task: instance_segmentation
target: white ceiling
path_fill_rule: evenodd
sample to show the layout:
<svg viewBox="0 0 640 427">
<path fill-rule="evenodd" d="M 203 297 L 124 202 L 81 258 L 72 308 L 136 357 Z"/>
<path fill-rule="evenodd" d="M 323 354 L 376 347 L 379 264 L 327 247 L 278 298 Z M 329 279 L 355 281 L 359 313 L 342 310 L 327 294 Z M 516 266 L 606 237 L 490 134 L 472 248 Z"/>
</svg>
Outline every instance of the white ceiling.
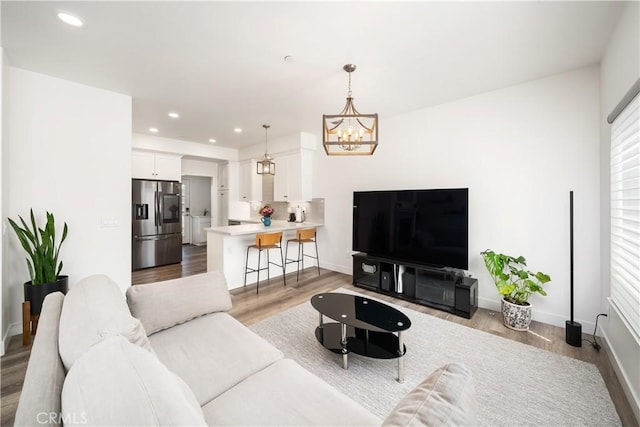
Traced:
<svg viewBox="0 0 640 427">
<path fill-rule="evenodd" d="M 10 65 L 133 96 L 133 132 L 148 133 L 149 126 L 159 128 L 158 136 L 205 143 L 215 137 L 218 145 L 236 148 L 265 141 L 262 123 L 270 123 L 269 138 L 304 130 L 321 135 L 321 114 L 336 114 L 344 107 L 348 75 L 341 69 L 346 62 L 359 66 L 352 76 L 352 88 L 356 107 L 363 113 L 379 112 L 382 129 L 386 117 L 438 104 L 599 62 L 622 9 L 620 2 L 270 2 L 109 2 L 39 2 L 2 0 L 2 43 Z M 58 11 L 70 12 L 86 22 L 83 28 L 72 28 L 56 18 Z M 166 117 L 170 110 L 182 114 L 178 120 Z M 234 126 L 246 130 L 240 135 L 233 133 Z M 293 62 L 284 62 L 285 55 L 293 55 Z"/>
</svg>

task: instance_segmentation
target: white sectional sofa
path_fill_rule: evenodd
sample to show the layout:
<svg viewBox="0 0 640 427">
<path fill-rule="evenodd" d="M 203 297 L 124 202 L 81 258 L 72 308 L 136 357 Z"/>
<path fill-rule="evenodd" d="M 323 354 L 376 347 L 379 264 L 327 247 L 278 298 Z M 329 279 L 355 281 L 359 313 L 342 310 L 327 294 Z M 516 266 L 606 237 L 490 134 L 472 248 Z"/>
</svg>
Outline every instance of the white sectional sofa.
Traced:
<svg viewBox="0 0 640 427">
<path fill-rule="evenodd" d="M 432 374 L 403 400 L 385 421 L 379 419 L 357 403 L 299 365 L 225 312 L 232 306 L 223 274 L 212 272 L 185 278 L 127 288 L 126 299 L 115 282 L 102 275 L 90 276 L 75 284 L 64 297 L 61 293 L 49 294 L 44 303 L 15 419 L 15 425 L 214 425 L 324 425 L 453 425 L 475 425 L 474 393 L 470 371 L 459 365 L 447 365 Z"/>
</svg>

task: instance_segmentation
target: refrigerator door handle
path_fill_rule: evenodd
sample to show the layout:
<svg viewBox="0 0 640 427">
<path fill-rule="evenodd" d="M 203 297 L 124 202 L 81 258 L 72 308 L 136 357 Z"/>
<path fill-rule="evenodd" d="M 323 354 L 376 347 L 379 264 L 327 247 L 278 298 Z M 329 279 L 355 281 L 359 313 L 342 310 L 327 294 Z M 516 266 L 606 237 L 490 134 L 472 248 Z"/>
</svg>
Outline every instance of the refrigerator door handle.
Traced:
<svg viewBox="0 0 640 427">
<path fill-rule="evenodd" d="M 158 226 L 162 226 L 163 224 L 162 215 L 164 202 L 163 199 L 163 194 L 162 192 L 158 192 Z"/>
<path fill-rule="evenodd" d="M 154 224 L 157 228 L 158 224 L 158 195 L 157 191 L 155 192 L 154 193 Z"/>
</svg>

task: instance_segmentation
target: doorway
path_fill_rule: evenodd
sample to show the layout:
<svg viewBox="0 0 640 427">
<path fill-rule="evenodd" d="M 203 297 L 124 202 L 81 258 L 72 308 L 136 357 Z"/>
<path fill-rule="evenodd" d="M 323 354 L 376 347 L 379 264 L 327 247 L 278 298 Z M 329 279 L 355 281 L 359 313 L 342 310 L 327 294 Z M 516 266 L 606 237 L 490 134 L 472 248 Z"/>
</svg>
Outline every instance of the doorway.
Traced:
<svg viewBox="0 0 640 427">
<path fill-rule="evenodd" d="M 183 190 L 185 195 L 183 198 L 183 222 L 184 226 L 183 235 L 183 244 L 190 244 L 199 245 L 206 244 L 206 233 L 203 229 L 211 226 L 212 194 L 212 178 L 206 176 L 182 175 Z"/>
</svg>

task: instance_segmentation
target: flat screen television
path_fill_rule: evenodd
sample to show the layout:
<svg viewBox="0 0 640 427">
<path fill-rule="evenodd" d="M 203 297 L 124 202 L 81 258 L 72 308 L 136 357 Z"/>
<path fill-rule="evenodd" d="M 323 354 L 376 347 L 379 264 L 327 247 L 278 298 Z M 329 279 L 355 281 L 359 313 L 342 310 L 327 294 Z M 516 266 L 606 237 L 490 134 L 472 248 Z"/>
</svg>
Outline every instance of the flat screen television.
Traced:
<svg viewBox="0 0 640 427">
<path fill-rule="evenodd" d="M 395 261 L 424 264 L 436 267 L 450 267 L 467 270 L 468 266 L 468 188 L 436 189 L 387 191 L 355 191 L 353 197 L 353 250 L 372 256 L 384 257 Z"/>
</svg>

